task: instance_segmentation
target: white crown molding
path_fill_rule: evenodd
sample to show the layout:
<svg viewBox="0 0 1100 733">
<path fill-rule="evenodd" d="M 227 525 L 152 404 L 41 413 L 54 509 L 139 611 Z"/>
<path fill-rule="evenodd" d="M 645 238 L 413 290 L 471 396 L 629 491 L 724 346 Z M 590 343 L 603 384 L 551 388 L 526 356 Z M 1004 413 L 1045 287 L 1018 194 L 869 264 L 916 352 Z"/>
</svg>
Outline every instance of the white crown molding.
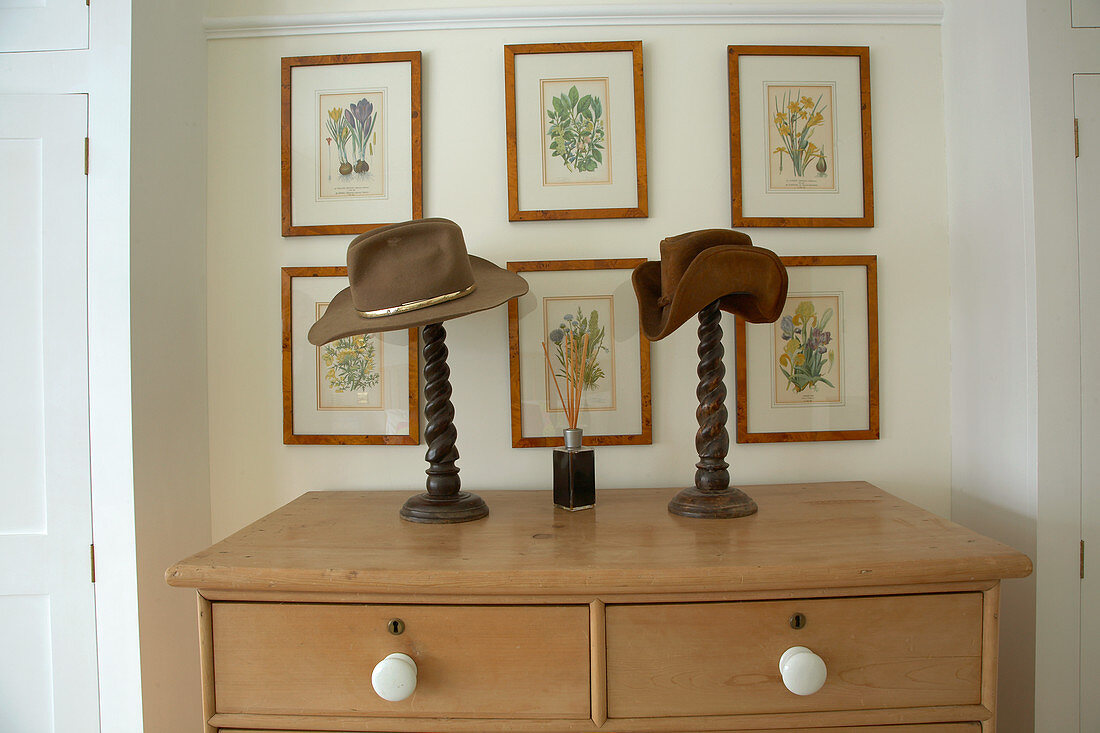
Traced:
<svg viewBox="0 0 1100 733">
<path fill-rule="evenodd" d="M 943 18 L 943 4 L 936 1 L 904 3 L 866 2 L 791 2 L 704 4 L 672 4 L 572 5 L 533 7 L 443 8 L 439 9 L 267 16 L 210 17 L 203 20 L 208 39 L 405 31 L 539 27 L 780 24 L 819 25 L 854 24 L 881 25 L 941 25 Z"/>
</svg>

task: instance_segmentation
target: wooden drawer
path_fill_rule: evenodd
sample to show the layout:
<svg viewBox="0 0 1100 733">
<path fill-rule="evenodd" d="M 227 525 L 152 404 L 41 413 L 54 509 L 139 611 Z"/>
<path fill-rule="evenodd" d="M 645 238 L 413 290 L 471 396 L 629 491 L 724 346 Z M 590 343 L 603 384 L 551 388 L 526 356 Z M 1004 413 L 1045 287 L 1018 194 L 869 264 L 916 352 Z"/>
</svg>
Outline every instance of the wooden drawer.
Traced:
<svg viewBox="0 0 1100 733">
<path fill-rule="evenodd" d="M 980 593 L 943 594 L 755 602 L 646 605 L 609 605 L 606 610 L 608 708 L 609 718 L 825 711 L 979 704 L 982 642 L 982 597 Z M 813 695 L 798 696 L 785 689 L 777 666 L 781 655 L 792 646 L 807 647 L 824 659 L 828 671 L 825 685 Z M 798 611 L 806 616 L 805 628 L 794 630 L 788 620 Z"/>
<path fill-rule="evenodd" d="M 706 733 L 981 733 L 981 725 L 977 723 L 931 723 L 924 725 L 862 725 L 858 727 L 781 727 L 777 729 L 742 731 L 710 731 Z M 218 733 L 288 733 L 286 731 L 243 729 L 224 727 Z M 296 731 L 293 733 L 332 733 L 324 731 Z"/>
<path fill-rule="evenodd" d="M 587 719 L 590 715 L 590 687 L 589 610 L 587 606 L 452 606 L 240 603 L 216 602 L 212 606 L 215 710 L 219 713 L 370 715 L 409 717 L 477 717 Z M 418 663 L 417 691 L 405 701 L 394 703 L 379 698 L 370 685 L 374 665 L 393 651 L 408 654 Z M 406 622 L 402 635 L 391 635 L 386 626 L 395 617 Z"/>
</svg>

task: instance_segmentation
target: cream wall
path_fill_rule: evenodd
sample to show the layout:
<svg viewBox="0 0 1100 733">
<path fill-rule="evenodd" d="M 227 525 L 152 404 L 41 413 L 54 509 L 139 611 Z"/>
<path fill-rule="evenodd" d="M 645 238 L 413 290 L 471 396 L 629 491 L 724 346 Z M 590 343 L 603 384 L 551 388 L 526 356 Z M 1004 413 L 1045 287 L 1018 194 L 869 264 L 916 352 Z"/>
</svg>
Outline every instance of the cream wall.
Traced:
<svg viewBox="0 0 1100 733">
<path fill-rule="evenodd" d="M 424 447 L 283 446 L 281 440 L 279 267 L 342 264 L 349 237 L 281 237 L 279 231 L 279 58 L 285 56 L 418 49 L 423 52 L 424 215 L 451 217 L 463 227 L 470 251 L 502 264 L 507 260 L 657 256 L 660 238 L 694 229 L 730 225 L 726 44 L 867 45 L 871 47 L 876 219 L 875 229 L 755 229 L 754 242 L 783 254 L 877 254 L 879 258 L 882 440 L 792 445 L 731 446 L 730 459 L 735 480 L 741 483 L 865 479 L 944 516 L 950 508 L 948 265 L 940 30 L 936 25 L 690 26 L 419 31 L 213 40 L 208 44 L 209 96 L 207 289 L 211 500 L 213 537 L 220 538 L 309 489 L 422 489 Z M 507 43 L 637 39 L 644 41 L 650 218 L 640 220 L 508 223 L 506 209 L 502 46 Z M 510 448 L 506 316 L 503 308 L 449 322 L 448 337 L 464 489 L 545 488 L 550 478 L 549 450 Z M 694 472 L 695 329 L 687 327 L 653 346 L 653 446 L 599 449 L 597 482 L 601 488 L 688 485 Z M 732 320 L 726 320 L 728 365 L 732 374 Z"/>
<path fill-rule="evenodd" d="M 206 396 L 205 238 L 206 48 L 200 7 L 190 0 L 162 0 L 156 3 L 134 3 L 132 17 L 132 86 L 130 238 L 130 321 L 134 491 L 142 697 L 144 730 L 150 733 L 184 733 L 201 729 L 202 717 L 195 594 L 165 584 L 164 570 L 210 542 L 209 441 Z M 104 726 L 104 731 L 133 729 Z"/>
<path fill-rule="evenodd" d="M 1037 500 L 1036 437 L 1037 375 L 1031 146 L 1029 98 L 1026 0 L 957 0 L 946 8 L 944 32 L 945 79 L 950 229 L 952 365 L 952 519 L 1035 557 Z M 1035 730 L 1036 575 L 1028 578 L 1009 580 L 1002 585 L 998 729 L 1004 733 Z M 973 123 L 975 109 L 1000 122 L 995 137 Z M 1048 715 L 1049 730 L 1071 730 L 1054 726 Z"/>
</svg>

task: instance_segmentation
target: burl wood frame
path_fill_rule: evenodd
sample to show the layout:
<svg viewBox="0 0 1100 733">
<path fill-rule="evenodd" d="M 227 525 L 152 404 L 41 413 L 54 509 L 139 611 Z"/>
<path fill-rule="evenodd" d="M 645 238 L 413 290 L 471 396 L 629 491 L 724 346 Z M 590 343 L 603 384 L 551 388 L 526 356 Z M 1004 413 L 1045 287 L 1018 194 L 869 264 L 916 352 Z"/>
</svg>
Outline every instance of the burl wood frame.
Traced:
<svg viewBox="0 0 1100 733">
<path fill-rule="evenodd" d="M 814 46 L 728 46 L 731 174 L 732 227 L 874 227 L 874 219 L 869 47 Z M 742 56 L 790 56 L 819 57 L 853 56 L 859 59 L 859 71 L 863 192 L 863 217 L 801 217 L 797 216 L 767 217 L 745 216 L 743 212 L 741 110 L 741 100 L 739 86 L 739 61 Z"/>
<path fill-rule="evenodd" d="M 736 352 L 736 442 L 742 443 L 801 442 L 851 440 L 875 440 L 880 438 L 879 404 L 878 304 L 877 299 L 877 258 L 873 255 L 855 256 L 792 256 L 780 258 L 785 267 L 861 266 L 866 268 L 868 357 L 868 429 L 777 432 L 749 432 L 748 423 L 746 321 L 738 315 L 735 324 Z"/>
<path fill-rule="evenodd" d="M 297 225 L 293 222 L 291 182 L 292 178 L 291 155 L 292 132 L 291 125 L 292 68 L 306 66 L 324 66 L 348 64 L 389 63 L 406 61 L 410 63 L 411 111 L 412 210 L 410 219 L 423 219 L 422 178 L 421 85 L 421 51 L 289 57 L 281 59 L 281 218 L 282 236 L 357 234 L 394 222 L 366 222 L 357 224 Z"/>
<path fill-rule="evenodd" d="M 318 435 L 294 433 L 293 412 L 292 306 L 291 291 L 292 279 L 298 277 L 347 277 L 347 268 L 343 266 L 325 267 L 283 267 L 281 273 L 282 358 L 283 442 L 289 445 L 416 445 L 420 444 L 419 419 L 419 341 L 417 328 L 409 328 L 408 365 L 408 388 L 409 432 L 405 435 Z"/>
<path fill-rule="evenodd" d="M 520 360 L 518 297 L 508 301 L 509 358 L 512 448 L 542 447 L 559 447 L 564 445 L 563 437 L 527 437 L 522 434 L 521 358 Z M 650 343 L 639 330 L 640 349 L 641 431 L 637 434 L 613 435 L 592 435 L 585 433 L 583 440 L 585 445 L 592 446 L 623 445 L 648 445 L 652 443 L 651 389 L 650 382 Z M 506 267 L 513 272 L 530 272 L 633 269 L 647 261 L 644 257 L 624 259 L 571 260 L 508 262 Z"/>
<path fill-rule="evenodd" d="M 524 221 L 578 219 L 648 218 L 647 174 L 645 131 L 642 41 L 620 41 L 615 42 L 588 42 L 510 45 L 505 46 L 504 70 L 505 80 L 507 160 L 508 172 L 508 203 L 509 221 Z M 637 206 L 616 208 L 540 209 L 519 209 L 519 178 L 517 158 L 515 56 L 519 54 L 558 54 L 627 51 L 633 53 L 633 80 L 637 183 Z"/>
</svg>

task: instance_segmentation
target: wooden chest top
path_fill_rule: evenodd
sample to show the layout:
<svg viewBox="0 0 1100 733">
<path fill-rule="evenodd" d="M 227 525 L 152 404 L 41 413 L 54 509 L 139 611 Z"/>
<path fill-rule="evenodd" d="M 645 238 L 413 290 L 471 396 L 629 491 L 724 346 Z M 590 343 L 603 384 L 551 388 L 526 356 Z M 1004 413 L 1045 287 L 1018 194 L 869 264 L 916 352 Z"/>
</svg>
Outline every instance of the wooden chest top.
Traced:
<svg viewBox="0 0 1100 733">
<path fill-rule="evenodd" d="M 746 487 L 761 509 L 755 516 L 729 520 L 700 520 L 671 516 L 664 507 L 675 489 L 600 490 L 595 509 L 573 513 L 554 508 L 548 491 L 480 491 L 492 510 L 487 519 L 459 525 L 414 525 L 400 519 L 397 511 L 410 492 L 337 491 L 310 492 L 211 547 L 172 566 L 165 577 L 174 586 L 227 590 L 392 594 L 538 595 L 722 592 L 978 581 L 1029 575 L 1030 559 L 1005 545 L 936 516 L 862 481 Z"/>
</svg>

